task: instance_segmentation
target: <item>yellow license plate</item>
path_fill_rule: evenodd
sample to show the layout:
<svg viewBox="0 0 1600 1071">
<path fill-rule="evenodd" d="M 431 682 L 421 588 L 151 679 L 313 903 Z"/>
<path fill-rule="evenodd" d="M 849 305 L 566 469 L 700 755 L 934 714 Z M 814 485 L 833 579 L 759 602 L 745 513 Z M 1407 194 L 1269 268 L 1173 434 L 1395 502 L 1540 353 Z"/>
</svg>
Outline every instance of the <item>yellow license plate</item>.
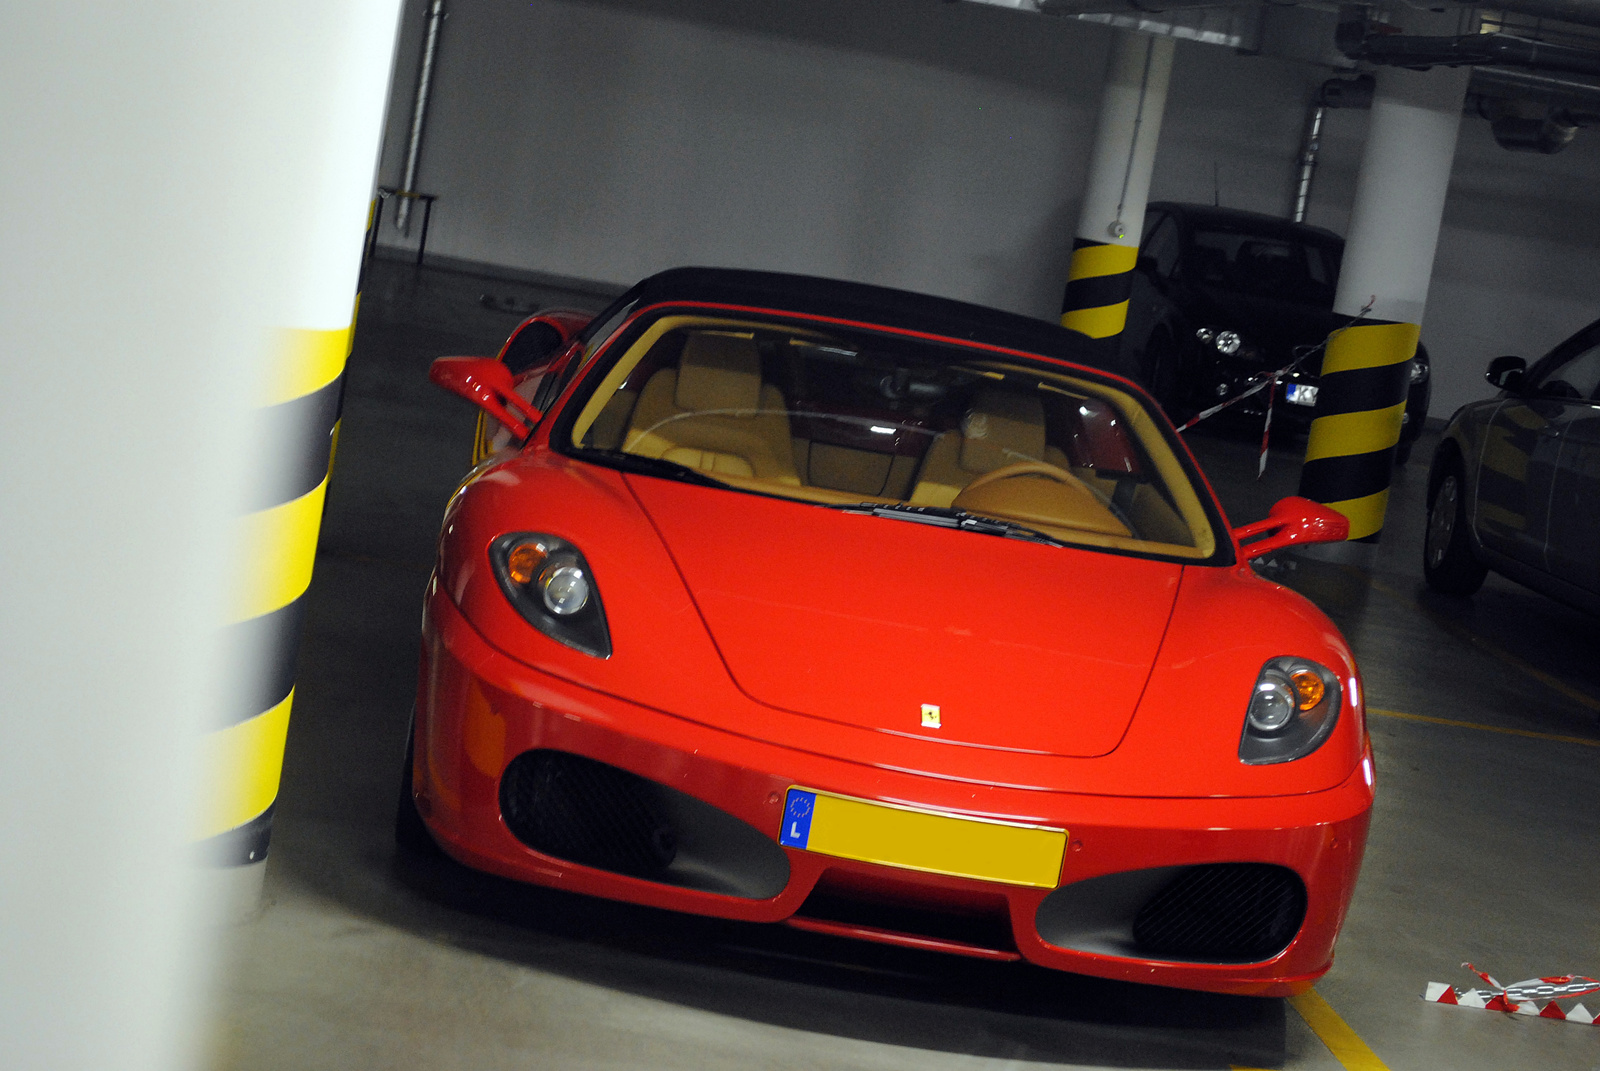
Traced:
<svg viewBox="0 0 1600 1071">
<path fill-rule="evenodd" d="M 788 790 L 779 840 L 782 844 L 831 856 L 913 870 L 1049 889 L 1057 887 L 1067 838 L 1067 830 L 934 813 L 835 795 L 795 786 Z"/>
</svg>

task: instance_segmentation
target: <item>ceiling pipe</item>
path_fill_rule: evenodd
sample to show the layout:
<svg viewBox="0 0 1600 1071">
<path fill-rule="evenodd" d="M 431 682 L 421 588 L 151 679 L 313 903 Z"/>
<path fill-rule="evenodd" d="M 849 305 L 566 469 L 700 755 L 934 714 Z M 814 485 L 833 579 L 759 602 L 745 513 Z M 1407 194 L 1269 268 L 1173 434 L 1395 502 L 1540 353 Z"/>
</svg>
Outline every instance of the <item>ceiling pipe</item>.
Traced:
<svg viewBox="0 0 1600 1071">
<path fill-rule="evenodd" d="M 427 16 L 427 26 L 408 140 L 405 162 L 395 217 L 395 226 L 404 235 L 409 235 L 409 223 L 417 173 L 427 107 L 431 93 L 440 29 L 444 16 L 444 0 L 431 0 Z"/>
<path fill-rule="evenodd" d="M 1474 92 L 1486 96 L 1536 96 L 1571 110 L 1589 112 L 1600 112 L 1600 84 L 1521 70 L 1479 68 L 1474 71 L 1471 85 Z"/>
<path fill-rule="evenodd" d="M 1454 66 L 1492 64 L 1568 73 L 1600 75 L 1600 52 L 1563 45 L 1557 45 L 1501 33 L 1448 36 L 1422 36 L 1369 34 L 1369 24 L 1363 21 L 1349 21 L 1338 24 L 1335 44 L 1347 57 L 1372 63 L 1405 67 Z"/>
<path fill-rule="evenodd" d="M 1210 0 L 1038 0 L 1038 11 L 1052 15 L 1109 14 L 1133 13 L 1144 14 L 1157 14 L 1170 11 L 1225 6 L 1241 6 Z"/>
<path fill-rule="evenodd" d="M 1024 11 L 1057 15 L 1151 13 L 1207 7 L 1256 6 L 1252 3 L 1223 0 L 968 0 L 972 2 Z M 1494 10 L 1600 28 L 1600 0 L 1495 0 Z M 1476 8 L 1482 5 L 1472 0 L 1456 0 L 1461 6 Z M 1268 0 L 1280 3 L 1284 0 Z"/>
<path fill-rule="evenodd" d="M 1600 0 L 1495 0 L 1492 6 L 1495 10 L 1594 27 L 1600 27 Z M 1465 6 L 1476 7 L 1481 6 L 1466 0 L 1457 0 Z"/>
</svg>

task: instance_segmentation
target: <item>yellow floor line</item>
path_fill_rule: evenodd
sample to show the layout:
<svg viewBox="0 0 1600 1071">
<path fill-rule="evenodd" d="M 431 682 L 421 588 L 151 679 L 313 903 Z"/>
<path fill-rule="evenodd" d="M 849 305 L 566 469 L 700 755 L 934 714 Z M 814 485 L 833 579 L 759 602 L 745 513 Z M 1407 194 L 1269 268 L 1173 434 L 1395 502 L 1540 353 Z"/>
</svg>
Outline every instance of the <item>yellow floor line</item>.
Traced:
<svg viewBox="0 0 1600 1071">
<path fill-rule="evenodd" d="M 1387 1067 L 1366 1043 L 1359 1037 L 1315 990 L 1309 990 L 1298 996 L 1289 998 L 1289 1002 L 1347 1071 L 1388 1071 Z"/>
<path fill-rule="evenodd" d="M 1559 735 L 1505 727 L 1494 726 L 1481 723 L 1413 714 L 1369 707 L 1366 712 L 1371 715 L 1464 728 L 1474 729 L 1489 732 L 1600 748 L 1600 739 Z"/>
<path fill-rule="evenodd" d="M 1556 677 L 1540 669 L 1449 618 L 1423 606 L 1415 600 L 1376 579 L 1371 579 L 1371 588 L 1414 608 L 1446 631 L 1529 676 L 1586 708 L 1600 713 L 1600 700 L 1577 689 Z"/>
</svg>

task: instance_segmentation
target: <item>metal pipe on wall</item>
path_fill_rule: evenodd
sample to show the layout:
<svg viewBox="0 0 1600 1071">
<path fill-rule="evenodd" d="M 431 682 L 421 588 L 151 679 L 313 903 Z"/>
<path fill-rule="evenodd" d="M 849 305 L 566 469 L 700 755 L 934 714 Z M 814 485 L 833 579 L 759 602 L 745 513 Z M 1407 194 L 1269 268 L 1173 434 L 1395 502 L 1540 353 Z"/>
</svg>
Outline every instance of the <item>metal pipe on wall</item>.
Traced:
<svg viewBox="0 0 1600 1071">
<path fill-rule="evenodd" d="M 409 133 L 406 157 L 395 216 L 395 227 L 404 235 L 408 235 L 413 197 L 407 196 L 414 192 L 427 107 L 430 95 L 441 25 L 444 17 L 444 0 L 431 0 L 427 16 L 427 24 Z"/>
<path fill-rule="evenodd" d="M 1320 150 L 1320 135 L 1327 107 L 1319 101 L 1312 106 L 1300 155 L 1299 176 L 1292 218 L 1295 223 L 1304 222 L 1313 178 Z"/>
</svg>

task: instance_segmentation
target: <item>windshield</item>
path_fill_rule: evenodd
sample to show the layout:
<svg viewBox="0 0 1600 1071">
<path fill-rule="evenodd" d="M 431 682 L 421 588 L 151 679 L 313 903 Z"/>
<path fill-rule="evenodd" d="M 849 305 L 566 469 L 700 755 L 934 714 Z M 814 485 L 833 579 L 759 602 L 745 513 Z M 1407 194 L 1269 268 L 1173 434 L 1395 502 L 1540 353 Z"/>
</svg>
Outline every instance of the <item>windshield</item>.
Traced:
<svg viewBox="0 0 1600 1071">
<path fill-rule="evenodd" d="M 1155 419 L 1134 396 L 1097 379 L 1001 358 L 982 350 L 886 333 L 815 328 L 803 322 L 669 312 L 627 330 L 605 371 L 579 388 L 561 446 L 616 467 L 836 507 L 857 505 L 899 519 L 973 516 L 1003 523 L 961 525 L 969 530 L 1191 559 L 1210 558 L 1218 542 L 1200 496 Z"/>
<path fill-rule="evenodd" d="M 1334 301 L 1342 248 L 1337 242 L 1219 227 L 1198 227 L 1192 230 L 1185 267 L 1195 281 L 1221 289 L 1258 296 L 1331 308 Z"/>
</svg>

